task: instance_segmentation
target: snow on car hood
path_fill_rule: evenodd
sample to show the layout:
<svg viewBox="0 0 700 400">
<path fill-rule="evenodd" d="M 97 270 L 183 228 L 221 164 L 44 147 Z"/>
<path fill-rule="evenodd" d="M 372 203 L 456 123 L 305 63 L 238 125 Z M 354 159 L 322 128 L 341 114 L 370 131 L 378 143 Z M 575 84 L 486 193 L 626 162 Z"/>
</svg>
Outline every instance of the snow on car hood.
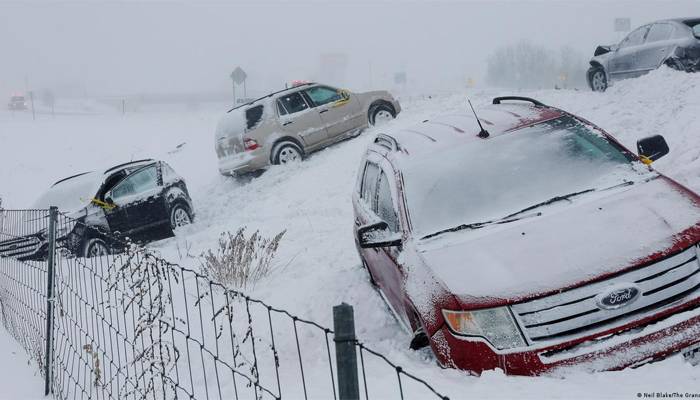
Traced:
<svg viewBox="0 0 700 400">
<path fill-rule="evenodd" d="M 56 183 L 39 198 L 34 204 L 34 208 L 39 209 L 46 209 L 52 206 L 56 206 L 61 211 L 65 213 L 77 212 L 89 204 L 101 186 L 104 176 L 96 172 L 88 172 Z"/>
<path fill-rule="evenodd" d="M 449 233 L 418 243 L 416 249 L 421 258 L 452 293 L 461 296 L 487 297 L 505 299 L 515 299 L 569 287 L 605 274 L 617 271 L 656 252 L 667 249 L 673 245 L 673 236 L 700 222 L 700 208 L 662 177 L 607 194 L 601 193 L 573 200 L 571 204 L 567 203 L 541 208 L 542 216 L 529 218 L 512 223 L 487 227 L 477 230 Z"/>
</svg>

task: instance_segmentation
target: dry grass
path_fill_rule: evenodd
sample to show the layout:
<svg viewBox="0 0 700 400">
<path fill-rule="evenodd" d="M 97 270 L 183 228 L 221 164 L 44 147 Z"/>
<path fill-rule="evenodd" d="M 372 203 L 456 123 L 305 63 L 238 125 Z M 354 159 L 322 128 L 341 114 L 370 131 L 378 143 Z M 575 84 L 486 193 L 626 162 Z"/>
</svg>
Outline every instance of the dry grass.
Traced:
<svg viewBox="0 0 700 400">
<path fill-rule="evenodd" d="M 219 245 L 215 252 L 210 249 L 201 255 L 202 260 L 201 265 L 202 272 L 210 279 L 227 287 L 244 289 L 253 286 L 262 279 L 270 274 L 274 269 L 272 262 L 280 242 L 286 231 L 282 231 L 271 239 L 263 237 L 259 231 L 255 231 L 250 237 L 246 237 L 244 226 L 234 234 L 230 232 L 223 232 L 219 239 Z"/>
</svg>

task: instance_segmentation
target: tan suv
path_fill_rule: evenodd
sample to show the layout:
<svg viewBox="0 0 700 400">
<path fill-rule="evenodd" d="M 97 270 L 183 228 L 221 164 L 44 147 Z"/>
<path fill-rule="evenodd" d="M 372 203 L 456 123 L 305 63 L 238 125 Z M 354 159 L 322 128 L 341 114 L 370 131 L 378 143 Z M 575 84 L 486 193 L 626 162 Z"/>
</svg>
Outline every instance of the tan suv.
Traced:
<svg viewBox="0 0 700 400">
<path fill-rule="evenodd" d="M 226 175 L 250 172 L 263 169 L 272 164 L 283 164 L 300 161 L 306 155 L 344 139 L 358 135 L 371 124 L 395 118 L 401 109 L 399 103 L 387 91 L 377 91 L 362 93 L 352 93 L 348 91 L 314 83 L 308 83 L 274 93 L 229 111 L 219 122 L 216 132 L 216 150 L 219 161 L 219 171 Z"/>
</svg>

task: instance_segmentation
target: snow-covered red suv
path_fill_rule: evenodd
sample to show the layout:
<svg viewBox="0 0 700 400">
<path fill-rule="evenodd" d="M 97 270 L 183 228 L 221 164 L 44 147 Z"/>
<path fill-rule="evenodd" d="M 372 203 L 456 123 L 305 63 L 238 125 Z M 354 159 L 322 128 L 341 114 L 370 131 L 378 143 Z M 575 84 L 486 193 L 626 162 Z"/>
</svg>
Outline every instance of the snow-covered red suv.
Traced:
<svg viewBox="0 0 700 400">
<path fill-rule="evenodd" d="M 482 130 L 468 108 L 463 115 L 447 115 L 389 135 L 378 135 L 363 158 L 353 199 L 357 248 L 372 280 L 399 320 L 414 333 L 411 348 L 429 344 L 441 364 L 478 373 L 499 367 L 508 374 L 533 375 L 574 367 L 592 371 L 619 369 L 651 362 L 681 352 L 696 363 L 700 338 L 700 267 L 697 256 L 700 233 L 700 198 L 693 192 L 651 168 L 649 164 L 669 151 L 661 135 L 640 140 L 636 156 L 603 130 L 574 115 L 527 98 L 498 98 L 478 112 Z"/>
</svg>

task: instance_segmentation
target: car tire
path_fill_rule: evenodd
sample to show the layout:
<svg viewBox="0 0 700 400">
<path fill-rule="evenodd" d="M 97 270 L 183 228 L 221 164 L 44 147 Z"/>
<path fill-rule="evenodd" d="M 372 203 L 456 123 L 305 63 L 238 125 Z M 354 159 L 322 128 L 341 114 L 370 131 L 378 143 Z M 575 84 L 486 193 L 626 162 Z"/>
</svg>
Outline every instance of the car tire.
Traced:
<svg viewBox="0 0 700 400">
<path fill-rule="evenodd" d="M 91 258 L 100 257 L 111 254 L 110 249 L 104 240 L 97 238 L 93 238 L 88 240 L 85 244 L 83 252 L 83 256 L 86 258 Z"/>
<path fill-rule="evenodd" d="M 597 66 L 589 69 L 588 73 L 589 83 L 592 90 L 596 92 L 604 92 L 608 87 L 607 77 L 603 68 L 599 66 Z"/>
<path fill-rule="evenodd" d="M 272 152 L 272 160 L 273 164 L 278 165 L 283 165 L 295 163 L 299 162 L 303 160 L 303 152 L 301 148 L 295 143 L 290 141 L 284 141 L 275 145 Z"/>
<path fill-rule="evenodd" d="M 172 230 L 191 224 L 193 219 L 190 211 L 188 207 L 181 203 L 177 203 L 170 209 L 170 226 Z"/>
<path fill-rule="evenodd" d="M 369 114 L 369 121 L 372 126 L 380 125 L 389 121 L 395 118 L 396 116 L 395 112 L 392 107 L 384 104 L 377 104 L 370 107 Z"/>
<path fill-rule="evenodd" d="M 677 71 L 686 71 L 686 69 L 680 60 L 672 58 L 669 58 L 664 61 L 664 65 L 668 67 Z"/>
</svg>

